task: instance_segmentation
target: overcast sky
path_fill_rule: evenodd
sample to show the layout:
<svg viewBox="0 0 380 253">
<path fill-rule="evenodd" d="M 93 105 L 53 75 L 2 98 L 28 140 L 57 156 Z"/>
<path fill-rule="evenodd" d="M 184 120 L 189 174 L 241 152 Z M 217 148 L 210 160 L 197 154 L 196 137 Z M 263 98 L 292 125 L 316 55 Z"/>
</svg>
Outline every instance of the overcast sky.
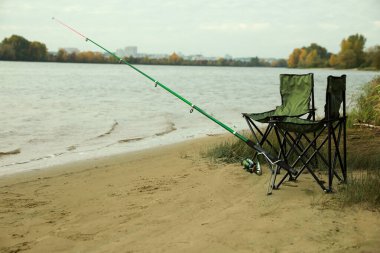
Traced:
<svg viewBox="0 0 380 253">
<path fill-rule="evenodd" d="M 60 48 L 73 47 L 83 50 L 99 51 L 92 44 L 86 43 L 77 36 L 51 20 L 53 16 L 65 22 L 100 44 L 112 51 L 127 46 L 137 46 L 140 53 L 165 53 L 180 52 L 187 55 L 194 54 L 202 54 L 206 56 L 223 56 L 227 54 L 237 57 L 249 57 L 256 56 L 264 58 L 270 57 L 287 58 L 294 48 L 310 45 L 313 41 L 324 47 L 329 51 L 335 53 L 339 51 L 342 39 L 358 32 L 367 38 L 366 48 L 380 43 L 380 0 L 233 0 L 64 0 L 0 0 L 0 40 L 13 34 L 20 35 L 31 41 L 39 41 L 45 43 L 50 51 L 56 51 Z"/>
</svg>

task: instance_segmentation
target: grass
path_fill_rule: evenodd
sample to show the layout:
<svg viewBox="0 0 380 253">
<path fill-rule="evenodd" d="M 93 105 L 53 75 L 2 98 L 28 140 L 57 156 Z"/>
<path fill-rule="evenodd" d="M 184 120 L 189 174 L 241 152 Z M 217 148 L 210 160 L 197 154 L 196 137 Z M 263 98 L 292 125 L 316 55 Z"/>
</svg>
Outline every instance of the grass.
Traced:
<svg viewBox="0 0 380 253">
<path fill-rule="evenodd" d="M 213 162 L 232 163 L 239 163 L 243 160 L 247 158 L 252 158 L 254 154 L 253 150 L 245 143 L 232 137 L 221 143 L 209 148 L 208 150 L 203 152 L 201 156 L 210 158 Z M 254 140 L 251 134 L 247 131 L 243 131 L 241 134 L 248 137 L 249 139 Z M 271 143 L 275 144 L 277 142 L 274 135 L 271 135 L 268 139 Z M 263 145 L 265 150 L 271 151 L 270 145 Z M 262 157 L 259 157 L 260 162 L 264 161 Z"/>
<path fill-rule="evenodd" d="M 362 123 L 380 126 L 380 76 L 378 76 L 366 84 L 362 86 L 362 92 L 358 93 L 353 96 L 353 103 L 354 101 L 353 109 L 350 114 L 348 122 L 348 126 L 351 126 L 356 123 Z"/>
<path fill-rule="evenodd" d="M 367 208 L 371 208 L 380 209 L 380 171 L 368 169 L 369 170 L 358 170 L 353 172 L 349 177 L 347 184 L 341 185 L 337 193 L 336 198 L 342 206 L 347 206 L 358 205 L 363 206 Z"/>
<path fill-rule="evenodd" d="M 374 208 L 380 210 L 380 129 L 357 128 L 355 129 L 348 129 L 347 136 L 348 147 L 347 154 L 347 163 L 349 173 L 347 183 L 340 186 L 337 191 L 336 198 L 339 203 L 343 206 L 350 206 L 357 205 L 369 208 Z"/>
<path fill-rule="evenodd" d="M 248 146 L 243 142 L 242 141 L 230 140 L 226 140 L 221 143 L 211 147 L 207 150 L 202 152 L 202 156 L 210 158 L 213 162 L 234 163 L 240 162 L 242 160 L 248 157 L 252 157 L 252 150 L 244 146 Z"/>
<path fill-rule="evenodd" d="M 347 129 L 347 163 L 348 169 L 354 170 L 361 170 L 365 169 L 374 170 L 380 170 L 380 129 L 357 128 Z"/>
</svg>

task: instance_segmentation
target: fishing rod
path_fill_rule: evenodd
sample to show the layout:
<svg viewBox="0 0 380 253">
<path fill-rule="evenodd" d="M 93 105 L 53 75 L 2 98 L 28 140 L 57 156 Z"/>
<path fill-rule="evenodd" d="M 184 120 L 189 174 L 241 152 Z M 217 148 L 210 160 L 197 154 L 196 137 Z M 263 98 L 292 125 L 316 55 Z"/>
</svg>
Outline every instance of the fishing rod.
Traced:
<svg viewBox="0 0 380 253">
<path fill-rule="evenodd" d="M 61 25 L 83 38 L 86 42 L 90 42 L 103 50 L 113 57 L 118 60 L 119 63 L 122 63 L 127 65 L 133 69 L 153 82 L 156 88 L 158 86 L 170 93 L 187 104 L 191 107 L 190 112 L 191 113 L 195 110 L 214 122 L 244 142 L 250 147 L 260 154 L 264 156 L 267 161 L 271 164 L 271 166 L 277 165 L 283 168 L 290 173 L 297 176 L 297 171 L 290 167 L 286 162 L 275 157 L 268 153 L 258 144 L 256 144 L 251 140 L 237 132 L 225 124 L 215 118 L 199 107 L 189 101 L 157 80 L 142 71 L 128 62 L 94 41 L 63 22 L 54 17 L 51 18 Z"/>
</svg>

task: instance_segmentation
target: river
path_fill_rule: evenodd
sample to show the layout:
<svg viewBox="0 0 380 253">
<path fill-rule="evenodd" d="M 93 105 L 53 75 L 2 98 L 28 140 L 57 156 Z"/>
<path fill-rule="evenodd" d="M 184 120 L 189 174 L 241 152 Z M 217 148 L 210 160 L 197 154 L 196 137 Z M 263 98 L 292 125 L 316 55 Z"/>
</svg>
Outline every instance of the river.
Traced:
<svg viewBox="0 0 380 253">
<path fill-rule="evenodd" d="M 125 65 L 96 64 L 47 63 L 10 62 L 0 61 L 0 107 L 2 108 L 0 116 L 0 175 L 8 174 L 70 162 L 149 148 L 213 134 L 224 133 L 223 129 L 197 112 L 189 113 L 190 107 L 132 69 Z M 259 112 L 272 109 L 280 104 L 279 85 L 279 73 L 314 73 L 316 102 L 318 115 L 323 115 L 327 75 L 347 75 L 347 97 L 350 99 L 354 93 L 358 92 L 363 84 L 370 80 L 380 72 L 349 70 L 266 68 L 175 66 L 153 66 L 143 65 L 137 67 L 237 131 L 247 128 L 240 112 Z"/>
</svg>

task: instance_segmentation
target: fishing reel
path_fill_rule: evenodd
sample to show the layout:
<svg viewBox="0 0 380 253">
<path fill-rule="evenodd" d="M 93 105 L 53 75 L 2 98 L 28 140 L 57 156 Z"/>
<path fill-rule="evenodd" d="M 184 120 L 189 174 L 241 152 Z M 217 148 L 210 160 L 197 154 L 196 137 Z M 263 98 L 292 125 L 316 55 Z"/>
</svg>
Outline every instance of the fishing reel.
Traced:
<svg viewBox="0 0 380 253">
<path fill-rule="evenodd" d="M 262 172 L 260 164 L 258 160 L 254 161 L 248 158 L 241 162 L 241 164 L 243 167 L 243 169 L 251 173 L 254 173 L 258 175 L 262 175 Z"/>
</svg>

